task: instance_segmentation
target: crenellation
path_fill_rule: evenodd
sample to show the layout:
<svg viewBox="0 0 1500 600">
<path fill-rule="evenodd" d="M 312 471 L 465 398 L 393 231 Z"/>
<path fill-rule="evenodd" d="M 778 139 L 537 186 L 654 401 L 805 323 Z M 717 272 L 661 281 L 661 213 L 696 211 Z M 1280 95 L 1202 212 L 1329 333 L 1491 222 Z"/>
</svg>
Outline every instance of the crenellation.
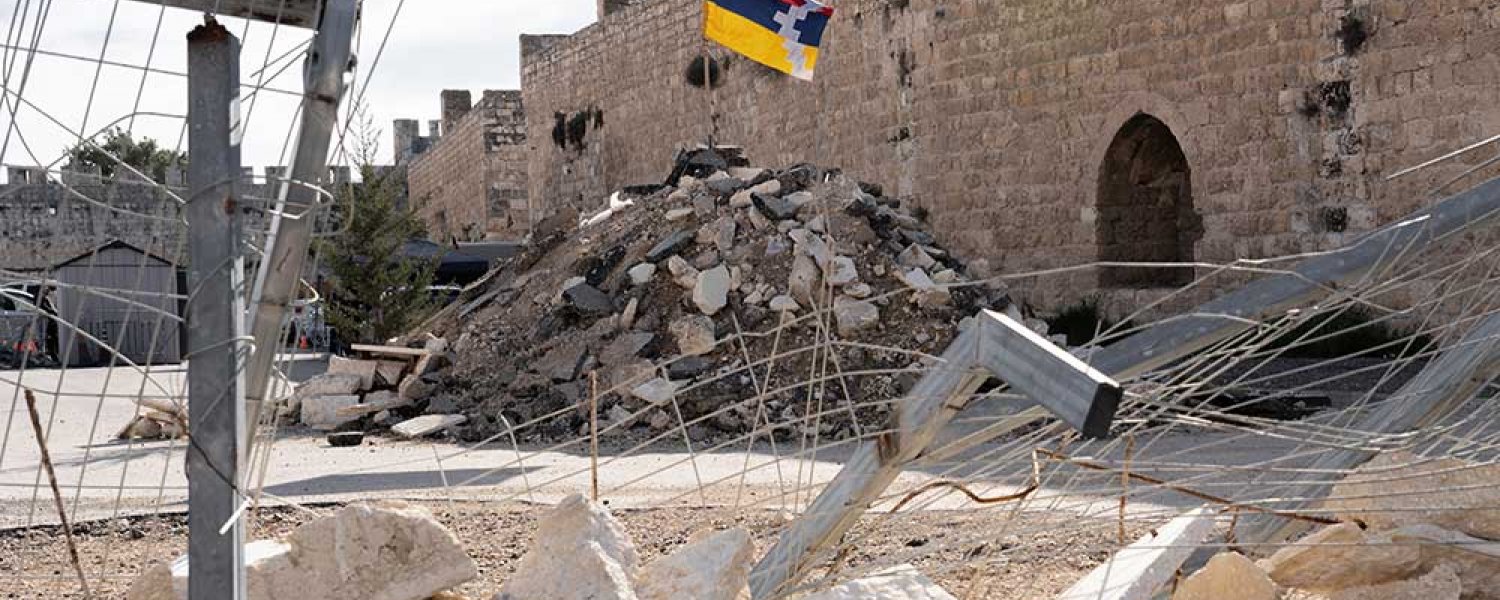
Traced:
<svg viewBox="0 0 1500 600">
<path fill-rule="evenodd" d="M 445 116 L 442 139 L 411 161 L 408 176 L 411 197 L 418 213 L 428 225 L 430 234 L 438 241 L 520 240 L 527 235 L 533 222 L 527 178 L 527 129 L 521 92 L 514 90 L 487 90 L 481 93 L 479 102 L 466 108 L 452 123 L 448 122 L 469 99 L 469 92 L 443 91 L 441 98 Z"/>
</svg>

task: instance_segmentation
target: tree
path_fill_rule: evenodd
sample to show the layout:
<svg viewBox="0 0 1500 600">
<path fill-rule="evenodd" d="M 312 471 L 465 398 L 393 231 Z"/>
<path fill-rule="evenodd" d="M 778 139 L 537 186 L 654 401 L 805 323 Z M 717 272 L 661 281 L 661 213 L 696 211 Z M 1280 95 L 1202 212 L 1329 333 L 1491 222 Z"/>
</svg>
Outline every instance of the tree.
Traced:
<svg viewBox="0 0 1500 600">
<path fill-rule="evenodd" d="M 156 141 L 146 136 L 137 142 L 131 133 L 119 128 L 113 128 L 103 133 L 104 140 L 102 144 L 81 142 L 68 151 L 74 170 L 86 167 L 97 167 L 102 177 L 113 177 L 120 168 L 120 162 L 145 174 L 158 183 L 165 183 L 167 170 L 171 167 L 186 167 L 187 159 L 185 154 L 160 147 Z"/>
<path fill-rule="evenodd" d="M 346 186 L 338 194 L 347 222 L 343 231 L 320 244 L 331 278 L 332 288 L 326 317 L 343 341 L 354 343 L 379 343 L 404 333 L 427 317 L 433 308 L 428 291 L 436 269 L 436 262 L 406 256 L 403 251 L 408 241 L 425 237 L 425 226 L 413 212 L 397 207 L 398 183 L 369 164 L 359 168 L 363 182 Z"/>
<path fill-rule="evenodd" d="M 427 317 L 434 308 L 428 290 L 436 270 L 436 261 L 408 257 L 402 252 L 409 240 L 426 238 L 425 224 L 411 211 L 397 206 L 402 184 L 398 173 L 373 167 L 375 142 L 380 135 L 366 117 L 353 141 L 361 182 L 344 186 L 338 191 L 336 208 L 345 221 L 343 231 L 318 245 L 331 275 L 332 290 L 328 301 L 327 320 L 345 343 L 379 343 L 404 333 Z"/>
</svg>

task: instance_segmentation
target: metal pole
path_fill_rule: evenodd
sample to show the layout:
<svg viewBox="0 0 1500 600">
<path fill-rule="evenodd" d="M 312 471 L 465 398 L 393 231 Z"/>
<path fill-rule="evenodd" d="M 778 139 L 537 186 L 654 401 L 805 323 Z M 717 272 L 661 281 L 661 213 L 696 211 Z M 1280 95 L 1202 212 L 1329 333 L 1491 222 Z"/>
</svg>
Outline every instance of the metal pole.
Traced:
<svg viewBox="0 0 1500 600">
<path fill-rule="evenodd" d="M 189 491 L 189 599 L 194 600 L 243 600 L 246 591 L 242 550 L 243 530 L 238 519 L 221 532 L 232 519 L 241 500 L 236 488 L 240 461 L 239 451 L 244 411 L 241 361 L 244 314 L 240 218 L 236 182 L 240 175 L 239 118 L 239 40 L 211 17 L 188 35 L 189 200 L 187 206 L 190 295 L 187 302 L 189 423 L 191 428 L 186 463 Z"/>
<path fill-rule="evenodd" d="M 345 76 L 352 65 L 352 37 L 358 14 L 357 0 L 328 0 L 304 66 L 305 88 L 300 127 L 289 181 L 281 183 L 277 206 L 272 218 L 266 253 L 259 269 L 252 297 L 255 312 L 251 329 L 256 349 L 247 368 L 247 410 L 252 428 L 257 425 L 270 391 L 271 372 L 282 341 L 281 334 L 291 304 L 295 301 L 314 226 L 312 216 L 324 200 L 316 186 L 328 180 L 328 158 L 331 138 L 338 121 L 337 111 L 346 88 Z M 248 457 L 254 434 L 247 438 L 245 452 Z M 288 211 L 306 218 L 283 218 Z"/>
</svg>

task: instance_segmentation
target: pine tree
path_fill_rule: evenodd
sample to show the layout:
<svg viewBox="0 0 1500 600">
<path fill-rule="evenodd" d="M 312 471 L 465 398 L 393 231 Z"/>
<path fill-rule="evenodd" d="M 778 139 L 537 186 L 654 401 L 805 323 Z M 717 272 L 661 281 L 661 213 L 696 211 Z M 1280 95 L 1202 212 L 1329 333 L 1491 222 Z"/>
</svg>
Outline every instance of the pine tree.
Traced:
<svg viewBox="0 0 1500 600">
<path fill-rule="evenodd" d="M 437 266 L 435 262 L 403 256 L 406 241 L 425 237 L 425 225 L 415 214 L 398 206 L 399 184 L 392 176 L 367 165 L 360 167 L 362 182 L 345 186 L 341 192 L 339 206 L 346 214 L 344 231 L 320 244 L 333 284 L 326 317 L 344 343 L 380 343 L 406 332 L 429 315 L 433 306 L 428 291 Z"/>
</svg>

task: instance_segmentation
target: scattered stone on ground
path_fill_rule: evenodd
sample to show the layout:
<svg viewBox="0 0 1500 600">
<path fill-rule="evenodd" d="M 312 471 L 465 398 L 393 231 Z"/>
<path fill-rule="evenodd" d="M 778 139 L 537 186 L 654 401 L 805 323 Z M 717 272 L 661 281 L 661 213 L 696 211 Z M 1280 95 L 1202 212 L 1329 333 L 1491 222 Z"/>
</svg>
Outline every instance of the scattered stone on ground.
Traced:
<svg viewBox="0 0 1500 600">
<path fill-rule="evenodd" d="M 507 579 L 494 600 L 634 600 L 632 583 L 639 568 L 639 555 L 622 527 L 605 508 L 578 495 L 573 495 L 563 501 L 541 520 L 528 550 L 513 575 Z"/>
<path fill-rule="evenodd" d="M 749 532 L 736 528 L 708 535 L 646 565 L 637 578 L 635 591 L 640 600 L 675 600 L 682 599 L 709 600 L 737 600 L 748 597 L 748 576 L 755 559 L 755 549 Z"/>
<path fill-rule="evenodd" d="M 876 572 L 866 576 L 805 597 L 802 600 L 958 600 L 911 565 L 901 565 L 892 568 Z"/>
<path fill-rule="evenodd" d="M 1278 600 L 1278 591 L 1276 585 L 1253 561 L 1236 552 L 1225 552 L 1214 556 L 1204 567 L 1181 582 L 1172 596 L 1172 600 Z"/>
<path fill-rule="evenodd" d="M 477 567 L 452 532 L 438 522 L 425 508 L 397 501 L 349 505 L 333 515 L 303 525 L 282 539 L 257 541 L 246 546 L 246 579 L 250 600 L 276 600 L 288 598 L 364 598 L 390 600 L 424 600 L 477 577 Z M 128 600 L 178 600 L 187 598 L 188 560 L 185 556 L 145 572 L 128 591 Z"/>
</svg>

